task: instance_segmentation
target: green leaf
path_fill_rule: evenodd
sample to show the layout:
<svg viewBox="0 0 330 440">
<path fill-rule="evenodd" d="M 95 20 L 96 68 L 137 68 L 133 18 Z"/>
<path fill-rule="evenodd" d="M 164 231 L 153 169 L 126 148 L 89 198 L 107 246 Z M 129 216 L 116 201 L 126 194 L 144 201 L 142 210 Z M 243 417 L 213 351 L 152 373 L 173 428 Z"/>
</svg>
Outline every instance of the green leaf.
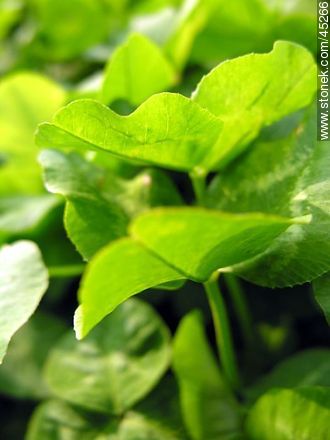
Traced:
<svg viewBox="0 0 330 440">
<path fill-rule="evenodd" d="M 124 99 L 128 101 L 133 105 L 138 105 L 154 94 L 168 89 L 175 83 L 175 73 L 172 67 L 162 53 L 161 49 L 144 36 L 137 34 L 132 34 L 127 41 L 117 48 L 107 64 L 102 88 L 101 97 L 102 102 L 108 104 L 118 99 Z"/>
<path fill-rule="evenodd" d="M 69 236 L 85 259 L 89 259 L 96 251 L 111 241 L 125 235 L 129 217 L 115 199 L 116 195 L 109 184 L 109 179 L 104 170 L 89 163 L 75 153 L 66 154 L 53 150 L 46 150 L 41 153 L 39 159 L 43 169 L 46 188 L 50 192 L 63 195 L 67 201 L 65 213 L 65 226 Z M 118 186 L 118 182 L 114 182 L 114 187 Z"/>
<path fill-rule="evenodd" d="M 327 439 L 329 431 L 330 403 L 330 388 L 311 387 L 291 390 L 271 390 L 259 399 L 248 415 L 246 426 L 246 431 L 249 439 L 254 440 L 286 440 L 309 439 Z"/>
<path fill-rule="evenodd" d="M 38 196 L 20 196 L 4 197 L 0 198 L 0 242 L 2 237 L 5 239 L 14 235 L 24 233 L 30 232 L 41 223 L 44 219 L 59 203 L 58 199 L 56 197 L 48 195 L 42 195 Z"/>
<path fill-rule="evenodd" d="M 78 338 L 82 338 L 87 335 L 90 330 L 107 315 L 113 311 L 117 306 L 132 296 L 142 291 L 166 282 L 180 279 L 184 277 L 147 251 L 140 245 L 128 238 L 115 241 L 98 252 L 89 264 L 82 280 L 79 291 L 79 301 L 81 305 L 76 311 L 75 322 L 75 330 Z"/>
<path fill-rule="evenodd" d="M 43 314 L 39 312 L 34 315 L 29 322 L 22 327 L 14 336 L 9 345 L 8 351 L 2 365 L 0 367 L 0 393 L 17 398 L 41 399 L 49 396 L 49 391 L 42 377 L 42 369 L 46 360 L 49 351 L 66 329 L 66 327 L 61 321 L 50 315 Z"/>
<path fill-rule="evenodd" d="M 39 166 L 36 161 L 37 150 L 34 144 L 34 133 L 39 123 L 50 118 L 59 107 L 65 103 L 65 93 L 59 86 L 45 77 L 34 73 L 17 73 L 1 80 L 0 87 L 0 150 L 5 162 L 4 166 L 0 167 L 0 195 L 19 194 L 34 194 L 42 192 L 42 185 Z"/>
<path fill-rule="evenodd" d="M 167 374 L 151 393 L 134 407 L 133 415 L 143 415 L 146 421 L 160 432 L 157 437 L 155 434 L 155 439 L 182 440 L 187 440 L 187 435 L 183 423 L 180 411 L 179 391 L 177 383 L 173 375 Z M 129 422 L 130 427 L 135 425 Z M 135 434 L 137 436 L 137 431 L 136 429 Z M 132 429 L 132 436 L 134 433 Z M 132 440 L 135 440 L 133 436 Z"/>
<path fill-rule="evenodd" d="M 7 36 L 7 35 L 13 26 L 19 19 L 22 11 L 23 5 L 21 1 L 13 2 L 10 0 L 1 0 L 0 5 L 0 39 L 2 39 Z"/>
<path fill-rule="evenodd" d="M 260 53 L 271 49 L 274 39 L 286 40 L 299 43 L 316 53 L 315 31 L 316 9 L 309 0 L 296 0 L 287 2 L 281 1 L 257 0 L 236 0 L 232 3 L 225 0 L 215 0 L 215 5 L 204 27 L 198 34 L 195 40 L 191 56 L 191 62 L 206 66 L 213 65 L 220 61 L 253 52 Z"/>
<path fill-rule="evenodd" d="M 69 147 L 90 149 L 99 148 L 128 159 L 133 159 L 174 169 L 189 171 L 198 166 L 218 137 L 222 124 L 219 120 L 197 104 L 179 94 L 162 93 L 154 95 L 146 101 L 134 112 L 128 116 L 120 116 L 105 106 L 93 100 L 78 100 L 65 107 L 55 115 L 54 122 L 41 124 L 38 131 L 36 141 L 39 146 L 65 148 Z"/>
<path fill-rule="evenodd" d="M 206 281 L 216 269 L 223 268 L 248 259 L 266 249 L 272 241 L 294 221 L 286 218 L 256 214 L 248 214 L 238 215 L 200 208 L 157 208 L 142 214 L 134 220 L 130 227 L 131 233 L 134 238 L 175 268 L 182 273 L 185 277 L 199 281 Z"/>
<path fill-rule="evenodd" d="M 240 420 L 239 407 L 225 384 L 213 354 L 209 346 L 204 332 L 200 313 L 194 310 L 182 320 L 177 331 L 174 342 L 173 363 L 174 369 L 179 385 L 182 414 L 188 431 L 193 440 L 214 440 L 230 438 L 235 434 L 239 432 Z"/>
<path fill-rule="evenodd" d="M 40 252 L 34 243 L 27 241 L 19 241 L 11 245 L 3 246 L 0 250 L 0 353 L 0 364 L 5 355 L 9 341 L 16 332 L 30 317 L 33 314 L 48 286 L 48 280 L 47 271 L 42 261 Z"/>
<path fill-rule="evenodd" d="M 40 405 L 34 413 L 30 422 L 26 440 L 61 440 L 65 437 L 71 440 L 106 440 L 114 439 L 127 440 L 186 440 L 185 435 L 180 431 L 178 432 L 169 425 L 167 421 L 151 416 L 149 411 L 131 410 L 124 416 L 121 419 L 94 413 L 90 413 L 69 405 L 63 401 L 51 400 Z M 167 403 L 162 400 L 161 406 Z"/>
<path fill-rule="evenodd" d="M 214 69 L 202 79 L 193 95 L 193 99 L 202 106 L 224 121 L 224 126 L 213 150 L 200 165 L 202 168 L 215 170 L 224 166 L 246 147 L 257 135 L 262 127 L 275 122 L 293 112 L 308 105 L 316 94 L 316 81 L 317 67 L 312 55 L 304 48 L 292 43 L 279 41 L 275 43 L 273 50 L 266 54 L 252 54 L 224 62 Z"/>
<path fill-rule="evenodd" d="M 75 153 L 66 154 L 55 150 L 44 150 L 41 154 L 39 159 L 44 171 L 44 178 L 46 187 L 50 192 L 63 195 L 67 201 L 65 216 L 65 226 L 69 236 L 85 259 L 89 259 L 101 248 L 113 240 L 126 235 L 128 223 L 130 219 L 151 206 L 168 205 L 176 205 L 181 203 L 181 199 L 175 187 L 167 176 L 157 170 L 145 170 L 130 180 L 125 180 L 120 178 L 107 169 L 94 165 Z"/>
<path fill-rule="evenodd" d="M 87 49 L 105 39 L 111 27 L 111 15 L 107 13 L 106 3 L 92 0 L 72 0 L 68 2 L 65 0 L 58 0 L 55 2 L 51 0 L 32 0 L 32 11 L 37 27 L 35 34 L 35 38 L 32 44 L 32 50 L 47 60 L 66 60 L 74 57 L 80 54 Z"/>
<path fill-rule="evenodd" d="M 166 426 L 166 421 L 162 424 L 158 419 L 154 420 L 147 415 L 132 411 L 127 414 L 119 425 L 118 432 L 119 438 L 125 440 L 184 440 L 187 438 L 180 432 L 178 433 L 172 430 L 171 427 Z"/>
<path fill-rule="evenodd" d="M 310 349 L 296 354 L 278 364 L 271 372 L 260 378 L 257 382 L 247 389 L 246 395 L 249 400 L 253 401 L 272 388 L 291 388 L 313 386 L 326 386 L 330 387 L 330 350 L 324 349 Z"/>
<path fill-rule="evenodd" d="M 312 284 L 314 295 L 316 300 L 320 306 L 330 326 L 330 273 L 327 273 L 322 276 L 314 280 Z"/>
<path fill-rule="evenodd" d="M 51 353 L 47 363 L 45 373 L 47 382 L 55 395 L 84 408 L 118 415 L 130 408 L 150 391 L 160 379 L 168 367 L 170 358 L 169 331 L 163 322 L 150 306 L 135 299 L 124 303 L 105 320 L 82 342 L 78 342 L 71 332 L 60 341 Z"/>
<path fill-rule="evenodd" d="M 282 128 L 277 126 L 265 133 L 247 154 L 218 176 L 210 188 L 208 205 L 222 210 L 234 212 L 245 212 L 256 211 L 293 217 L 313 214 L 310 224 L 292 226 L 275 240 L 265 253 L 235 269 L 240 275 L 257 284 L 273 287 L 282 287 L 310 281 L 330 270 L 330 180 L 329 176 L 330 160 L 330 142 L 317 142 L 316 109 L 313 105 L 304 114 L 288 135 L 281 135 Z M 291 125 L 291 121 L 283 121 L 282 125 Z"/>
<path fill-rule="evenodd" d="M 99 414 L 91 413 L 72 407 L 64 401 L 56 400 L 51 400 L 43 403 L 37 407 L 30 420 L 26 436 L 26 440 L 62 440 L 66 439 L 75 440 L 107 440 L 111 439 L 110 433 L 116 428 L 112 428 L 111 423 L 106 416 Z"/>
<path fill-rule="evenodd" d="M 193 45 L 195 39 L 198 34 L 205 25 L 208 18 L 212 15 L 214 0 L 199 0 L 191 1 L 187 0 L 182 2 L 181 6 L 177 12 L 173 17 L 169 26 L 170 30 L 168 37 L 164 45 L 164 50 L 177 68 L 182 69 L 189 58 Z"/>
</svg>

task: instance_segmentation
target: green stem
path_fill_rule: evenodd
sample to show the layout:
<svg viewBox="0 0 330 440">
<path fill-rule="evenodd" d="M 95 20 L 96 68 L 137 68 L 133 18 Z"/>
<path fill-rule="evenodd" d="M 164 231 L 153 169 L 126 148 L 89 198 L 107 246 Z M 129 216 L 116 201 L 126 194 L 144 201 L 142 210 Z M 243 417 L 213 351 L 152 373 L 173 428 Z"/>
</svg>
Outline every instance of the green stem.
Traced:
<svg viewBox="0 0 330 440">
<path fill-rule="evenodd" d="M 255 340 L 255 336 L 253 328 L 253 323 L 247 302 L 243 291 L 240 283 L 236 276 L 231 274 L 224 274 L 225 281 L 229 292 L 231 296 L 234 307 L 242 330 L 242 334 L 244 339 L 247 346 L 251 346 Z"/>
<path fill-rule="evenodd" d="M 64 278 L 75 277 L 79 276 L 83 273 L 85 266 L 86 265 L 80 264 L 82 265 L 76 264 L 78 265 L 58 266 L 52 266 L 48 268 L 49 276 L 52 278 Z"/>
<path fill-rule="evenodd" d="M 218 273 L 215 272 L 211 278 L 203 284 L 206 291 L 213 319 L 215 330 L 217 346 L 224 373 L 229 383 L 234 389 L 238 389 L 240 382 L 239 373 L 234 349 L 229 320 L 224 300 L 218 285 Z"/>
<path fill-rule="evenodd" d="M 197 204 L 202 206 L 204 203 L 205 194 L 206 190 L 206 175 L 204 171 L 204 170 L 199 169 L 195 169 L 194 171 L 190 173 L 190 176 L 196 199 Z"/>
</svg>

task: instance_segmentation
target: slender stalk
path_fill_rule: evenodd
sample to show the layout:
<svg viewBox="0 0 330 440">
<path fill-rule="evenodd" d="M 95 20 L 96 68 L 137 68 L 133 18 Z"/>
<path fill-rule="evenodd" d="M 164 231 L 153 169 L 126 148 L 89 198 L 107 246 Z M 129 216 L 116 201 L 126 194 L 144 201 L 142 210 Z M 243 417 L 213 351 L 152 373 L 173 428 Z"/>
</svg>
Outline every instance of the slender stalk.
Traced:
<svg viewBox="0 0 330 440">
<path fill-rule="evenodd" d="M 218 281 L 219 272 L 215 272 L 208 281 L 203 284 L 206 292 L 212 315 L 215 331 L 218 351 L 223 370 L 228 382 L 233 389 L 238 389 L 240 382 L 239 374 L 233 343 L 228 315 L 225 303 L 219 288 Z M 195 169 L 190 175 L 196 198 L 197 205 L 201 206 L 204 204 L 206 188 L 206 175 L 204 170 Z"/>
<path fill-rule="evenodd" d="M 238 389 L 240 382 L 239 373 L 234 349 L 229 320 L 224 300 L 218 285 L 218 274 L 216 271 L 209 280 L 203 284 L 204 286 L 210 306 L 213 319 L 218 350 L 224 373 L 229 383 L 233 389 Z"/>
<path fill-rule="evenodd" d="M 84 270 L 85 266 L 86 265 L 80 264 L 82 265 L 76 264 L 78 265 L 59 266 L 55 266 L 49 267 L 48 271 L 51 278 L 63 278 L 76 277 L 82 274 Z"/>
<path fill-rule="evenodd" d="M 190 173 L 190 176 L 195 195 L 197 204 L 201 206 L 204 204 L 204 201 L 206 189 L 206 176 L 204 170 L 196 169 L 194 171 Z"/>
<path fill-rule="evenodd" d="M 242 334 L 246 345 L 251 346 L 255 339 L 251 315 L 249 309 L 245 296 L 240 283 L 238 279 L 232 274 L 224 274 L 225 281 L 229 292 L 231 296 L 234 307 L 242 330 Z"/>
</svg>

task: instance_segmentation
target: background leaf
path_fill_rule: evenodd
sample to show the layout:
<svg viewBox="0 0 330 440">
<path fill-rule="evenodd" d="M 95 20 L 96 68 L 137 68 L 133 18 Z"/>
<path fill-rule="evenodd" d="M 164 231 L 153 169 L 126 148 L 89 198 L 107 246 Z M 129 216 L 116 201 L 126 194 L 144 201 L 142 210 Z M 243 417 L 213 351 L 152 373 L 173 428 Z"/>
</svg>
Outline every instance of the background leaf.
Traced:
<svg viewBox="0 0 330 440">
<path fill-rule="evenodd" d="M 61 440 L 65 436 L 73 440 L 78 440 L 82 438 L 85 440 L 106 440 L 111 438 L 109 434 L 113 431 L 110 420 L 104 415 L 89 413 L 83 410 L 72 407 L 66 402 L 58 400 L 50 400 L 43 403 L 37 407 L 30 421 L 26 438 L 28 440 Z M 108 436 L 107 431 L 110 431 Z"/>
<path fill-rule="evenodd" d="M 174 370 L 177 377 L 180 390 L 181 409 L 187 429 L 192 439 L 197 440 L 215 440 L 231 438 L 240 431 L 240 413 L 239 408 L 223 379 L 213 354 L 209 346 L 202 324 L 201 316 L 198 311 L 194 311 L 183 318 L 177 331 L 174 342 L 173 361 Z"/>
<path fill-rule="evenodd" d="M 320 306 L 330 326 L 330 273 L 327 273 L 322 276 L 314 280 L 312 284 L 313 290 L 316 300 Z"/>
<path fill-rule="evenodd" d="M 312 349 L 300 352 L 283 361 L 276 365 L 272 371 L 259 379 L 256 383 L 249 387 L 246 394 L 249 400 L 255 400 L 272 388 L 291 388 L 313 386 L 330 386 L 330 350 L 324 349 Z"/>
<path fill-rule="evenodd" d="M 105 320 L 82 342 L 76 341 L 72 332 L 66 335 L 57 345 L 52 352 L 46 366 L 46 379 L 51 389 L 56 395 L 72 403 L 91 410 L 113 414 L 121 414 L 132 406 L 149 392 L 157 383 L 168 367 L 170 359 L 169 333 L 167 327 L 149 305 L 134 299 L 126 302 L 118 308 Z"/>
<path fill-rule="evenodd" d="M 55 207 L 59 205 L 59 201 L 57 198 L 50 195 L 41 195 L 39 196 L 23 196 L 1 197 L 0 200 L 0 242 L 8 239 L 18 234 L 27 233 L 32 232 L 47 216 Z"/>
<path fill-rule="evenodd" d="M 46 77 L 33 73 L 17 73 L 3 79 L 0 84 L 0 130 L 1 134 L 0 149 L 4 159 L 4 166 L 0 167 L 0 195 L 19 194 L 36 194 L 43 191 L 40 175 L 40 170 L 36 161 L 37 150 L 34 144 L 34 133 L 39 123 L 50 118 L 58 108 L 65 104 L 65 93 L 60 87 Z"/>
<path fill-rule="evenodd" d="M 328 437 L 328 431 L 330 411 L 330 388 L 311 387 L 291 390 L 271 390 L 259 399 L 248 415 L 246 426 L 247 435 L 252 440 L 291 440 L 315 438 L 324 439 Z"/>
<path fill-rule="evenodd" d="M 101 99 L 105 104 L 109 104 L 118 99 L 124 99 L 137 106 L 155 93 L 169 89 L 175 83 L 175 73 L 173 68 L 169 62 L 162 53 L 161 49 L 144 36 L 137 34 L 132 34 L 122 45 L 117 48 L 115 52 L 111 57 L 106 67 L 102 88 Z"/>
<path fill-rule="evenodd" d="M 63 322 L 51 315 L 38 312 L 14 335 L 9 345 L 8 351 L 0 368 L 0 393 L 17 398 L 41 399 L 49 396 L 49 390 L 42 377 L 42 370 L 48 354 L 52 347 L 63 334 L 66 328 Z"/>
</svg>

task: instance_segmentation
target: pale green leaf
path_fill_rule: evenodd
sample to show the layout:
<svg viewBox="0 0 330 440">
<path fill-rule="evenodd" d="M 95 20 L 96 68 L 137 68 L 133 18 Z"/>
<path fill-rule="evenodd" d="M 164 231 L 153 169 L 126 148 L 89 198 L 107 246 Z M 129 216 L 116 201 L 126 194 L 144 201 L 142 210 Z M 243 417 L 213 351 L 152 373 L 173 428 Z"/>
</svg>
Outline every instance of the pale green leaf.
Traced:
<svg viewBox="0 0 330 440">
<path fill-rule="evenodd" d="M 310 349 L 296 354 L 276 365 L 271 372 L 258 379 L 257 382 L 247 389 L 246 395 L 249 400 L 255 400 L 272 388 L 291 388 L 313 386 L 325 386 L 330 387 L 330 350 L 324 349 Z"/>
<path fill-rule="evenodd" d="M 262 127 L 270 124 L 295 111 L 308 105 L 316 93 L 316 78 L 317 68 L 312 55 L 304 48 L 292 43 L 279 41 L 275 43 L 273 50 L 266 54 L 252 54 L 224 62 L 214 69 L 202 79 L 193 95 L 193 99 L 202 106 L 224 121 L 224 125 L 216 145 L 200 166 L 206 169 L 216 169 L 225 165 L 239 153 L 255 138 Z"/>
<path fill-rule="evenodd" d="M 330 273 L 327 273 L 322 276 L 314 280 L 312 284 L 314 294 L 316 300 L 320 306 L 330 326 Z"/>
<path fill-rule="evenodd" d="M 180 389 L 181 410 L 188 431 L 193 440 L 209 440 L 228 439 L 240 431 L 240 413 L 239 408 L 223 379 L 213 354 L 209 346 L 203 329 L 201 315 L 195 310 L 189 314 L 182 320 L 175 336 L 173 352 L 173 365 Z"/>
<path fill-rule="evenodd" d="M 170 358 L 169 331 L 163 322 L 150 306 L 133 298 L 119 307 L 105 320 L 83 341 L 77 341 L 71 331 L 56 346 L 50 355 L 46 367 L 46 379 L 51 389 L 55 395 L 84 408 L 118 415 L 130 408 L 154 387 L 168 367 Z"/>
<path fill-rule="evenodd" d="M 34 312 L 47 288 L 48 284 L 48 280 L 47 271 L 43 263 L 40 252 L 34 243 L 27 241 L 19 241 L 11 245 L 7 245 L 0 248 L 0 364 L 5 355 L 9 341 L 16 332 L 30 317 Z"/>
<path fill-rule="evenodd" d="M 292 440 L 327 439 L 329 432 L 330 402 L 330 388 L 326 387 L 311 387 L 291 390 L 279 389 L 271 390 L 260 398 L 249 413 L 246 424 L 246 431 L 249 439 L 254 440 Z"/>
<path fill-rule="evenodd" d="M 39 159 L 44 171 L 44 178 L 46 187 L 50 192 L 63 195 L 67 201 L 65 216 L 65 226 L 69 236 L 85 259 L 89 259 L 97 251 L 109 242 L 126 234 L 129 219 L 152 206 L 169 205 L 176 205 L 181 203 L 181 199 L 174 185 L 160 170 L 145 170 L 131 179 L 121 179 L 110 171 L 87 161 L 77 154 L 71 153 L 66 154 L 55 150 L 44 150 L 41 154 Z"/>
<path fill-rule="evenodd" d="M 130 297 L 144 290 L 167 282 L 184 278 L 183 276 L 147 251 L 142 246 L 127 238 L 115 241 L 104 248 L 91 260 L 83 277 L 79 292 L 79 301 L 81 305 L 76 312 L 75 323 L 75 329 L 78 338 L 84 337 L 100 321 L 120 304 Z"/>
<path fill-rule="evenodd" d="M 142 214 L 134 220 L 130 227 L 131 233 L 134 238 L 175 268 L 182 273 L 185 277 L 199 281 L 206 281 L 214 271 L 248 259 L 266 249 L 272 241 L 294 221 L 287 218 L 258 214 L 246 214 L 238 215 L 200 208 L 190 208 L 157 208 Z"/>
<path fill-rule="evenodd" d="M 102 149 L 125 158 L 138 160 L 144 162 L 180 170 L 189 171 L 198 166 L 215 142 L 223 124 L 214 116 L 197 104 L 179 94 L 169 93 L 162 93 L 154 95 L 146 101 L 134 112 L 128 116 L 120 116 L 105 106 L 93 100 L 78 100 L 65 107 L 55 115 L 54 122 L 41 124 L 37 134 L 37 144 L 42 147 Z"/>
<path fill-rule="evenodd" d="M 65 103 L 65 93 L 58 85 L 46 78 L 35 73 L 18 73 L 0 80 L 0 150 L 4 160 L 4 166 L 0 167 L 0 194 L 33 194 L 40 193 L 43 189 L 39 167 L 36 161 L 37 149 L 34 144 L 34 133 L 39 123 L 50 118 L 58 108 Z"/>
<path fill-rule="evenodd" d="M 162 53 L 161 49 L 144 36 L 137 34 L 132 34 L 127 41 L 117 48 L 111 57 L 106 67 L 101 94 L 101 99 L 105 104 L 109 104 L 118 99 L 123 99 L 128 101 L 134 105 L 138 105 L 154 94 L 168 89 L 175 83 L 175 73 L 172 66 Z"/>
</svg>

